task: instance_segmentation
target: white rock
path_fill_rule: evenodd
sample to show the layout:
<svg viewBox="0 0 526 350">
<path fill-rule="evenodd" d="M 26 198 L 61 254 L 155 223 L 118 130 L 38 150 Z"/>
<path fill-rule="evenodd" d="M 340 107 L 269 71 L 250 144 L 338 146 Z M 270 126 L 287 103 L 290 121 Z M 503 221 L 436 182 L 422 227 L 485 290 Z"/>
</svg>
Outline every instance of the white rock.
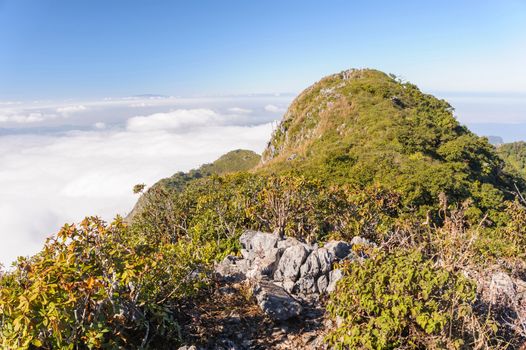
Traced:
<svg viewBox="0 0 526 350">
<path fill-rule="evenodd" d="M 318 293 L 326 293 L 329 282 L 328 277 L 325 275 L 321 275 L 318 279 L 317 282 Z"/>
<path fill-rule="evenodd" d="M 299 279 L 295 284 L 293 290 L 296 293 L 301 293 L 306 295 L 308 294 L 312 294 L 317 293 L 317 286 L 316 282 L 315 277 L 310 276 L 306 276 Z"/>
<path fill-rule="evenodd" d="M 514 301 L 516 297 L 515 285 L 511 277 L 507 274 L 499 271 L 493 274 L 491 278 L 490 287 L 490 297 L 492 302 L 494 303 L 504 297 L 508 297 L 512 301 Z"/>
<path fill-rule="evenodd" d="M 300 268 L 300 278 L 305 277 L 317 277 L 320 273 L 320 264 L 318 256 L 318 250 L 314 250 L 306 259 L 302 266 Z"/>
<path fill-rule="evenodd" d="M 262 250 L 255 254 L 255 257 L 251 263 L 246 274 L 247 278 L 260 279 L 266 276 L 267 277 L 272 277 L 277 266 L 280 256 L 280 251 L 276 248 L 272 248 L 265 251 Z"/>
</svg>

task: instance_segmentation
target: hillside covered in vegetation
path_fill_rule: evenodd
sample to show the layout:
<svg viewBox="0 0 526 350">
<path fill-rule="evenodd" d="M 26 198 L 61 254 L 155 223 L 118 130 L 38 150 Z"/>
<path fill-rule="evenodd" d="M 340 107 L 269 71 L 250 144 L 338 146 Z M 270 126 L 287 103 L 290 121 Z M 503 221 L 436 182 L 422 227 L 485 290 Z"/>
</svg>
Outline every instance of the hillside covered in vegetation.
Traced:
<svg viewBox="0 0 526 350">
<path fill-rule="evenodd" d="M 502 144 L 497 147 L 497 152 L 501 158 L 505 161 L 506 165 L 506 171 L 520 175 L 518 176 L 526 177 L 526 142 L 522 141 L 518 142 Z"/>
<path fill-rule="evenodd" d="M 416 86 L 377 70 L 351 70 L 328 76 L 302 92 L 289 108 L 261 157 L 249 151 L 234 151 L 203 167 L 165 179 L 144 192 L 144 186 L 135 187 L 142 199 L 126 221 L 119 217 L 110 225 L 96 218 L 87 218 L 79 225 L 66 225 L 36 256 L 19 259 L 12 270 L 3 272 L 0 281 L 0 344 L 7 349 L 68 349 L 129 348 L 170 349 L 185 344 L 214 349 L 279 348 L 275 340 L 256 346 L 257 337 L 276 337 L 272 327 L 289 327 L 258 313 L 250 281 L 242 285 L 218 280 L 213 267 L 227 259 L 237 260 L 246 255 L 242 233 L 248 230 L 274 233 L 283 242 L 295 242 L 296 250 L 334 246 L 334 240 L 354 243 L 347 259 L 327 263 L 342 276 L 330 294 L 323 294 L 314 301 L 326 322 L 319 326 L 324 345 L 314 348 L 358 349 L 520 349 L 526 340 L 526 263 L 526 208 L 519 193 L 526 188 L 524 176 L 506 164 L 520 164 L 519 151 L 511 162 L 503 146 L 498 149 L 457 122 L 449 103 L 421 92 Z M 215 343 L 215 332 L 228 333 L 228 328 L 244 329 L 241 339 L 229 338 L 229 346 Z M 268 248 L 286 265 L 285 252 Z M 253 329 L 270 326 L 270 333 Z"/>
</svg>

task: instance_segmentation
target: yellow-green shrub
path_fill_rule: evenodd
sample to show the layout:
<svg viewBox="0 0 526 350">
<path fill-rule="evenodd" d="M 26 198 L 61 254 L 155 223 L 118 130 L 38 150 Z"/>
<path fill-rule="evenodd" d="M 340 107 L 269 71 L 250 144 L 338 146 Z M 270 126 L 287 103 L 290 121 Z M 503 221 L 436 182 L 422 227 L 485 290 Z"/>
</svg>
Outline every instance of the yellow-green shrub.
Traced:
<svg viewBox="0 0 526 350">
<path fill-rule="evenodd" d="M 440 268 L 433 260 L 427 259 L 418 249 L 388 254 L 384 252 L 376 252 L 370 259 L 346 265 L 344 278 L 339 281 L 337 289 L 331 296 L 328 309 L 331 316 L 338 319 L 339 324 L 327 337 L 328 342 L 337 349 L 395 349 L 401 347 L 407 349 L 450 348 L 460 348 L 469 337 L 463 333 L 470 331 L 461 325 L 463 318 L 471 313 L 471 305 L 475 297 L 475 284 L 460 274 Z"/>
</svg>

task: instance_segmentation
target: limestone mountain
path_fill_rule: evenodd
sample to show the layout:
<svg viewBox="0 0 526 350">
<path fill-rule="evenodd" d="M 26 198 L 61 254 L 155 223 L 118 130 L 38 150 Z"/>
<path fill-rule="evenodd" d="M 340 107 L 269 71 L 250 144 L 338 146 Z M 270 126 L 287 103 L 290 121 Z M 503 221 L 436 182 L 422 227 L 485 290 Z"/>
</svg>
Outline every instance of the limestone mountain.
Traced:
<svg viewBox="0 0 526 350">
<path fill-rule="evenodd" d="M 495 147 L 485 138 L 479 137 L 457 122 L 449 103 L 422 92 L 416 86 L 376 70 L 349 70 L 324 78 L 303 92 L 291 105 L 261 158 L 251 151 L 237 150 L 199 168 L 161 180 L 144 193 L 125 223 L 119 215 L 111 224 L 92 216 L 75 225 L 66 224 L 35 256 L 18 259 L 10 270 L 0 272 L 0 349 L 178 349 L 332 349 L 523 349 L 526 342 L 526 199 L 518 193 L 526 187 L 519 171 L 524 168 L 525 143 Z"/>
<path fill-rule="evenodd" d="M 377 70 L 364 69 L 346 71 L 325 77 L 302 92 L 292 103 L 272 137 L 262 157 L 261 171 L 282 172 L 295 171 L 318 178 L 330 183 L 349 183 L 360 187 L 378 185 L 400 192 L 407 206 L 416 207 L 436 203 L 441 192 L 445 193 L 450 200 L 461 201 L 470 198 L 483 211 L 498 207 L 504 198 L 509 198 L 514 189 L 513 182 L 518 182 L 520 187 L 524 188 L 522 181 L 515 179 L 504 170 L 504 164 L 486 138 L 479 137 L 458 122 L 454 116 L 454 109 L 448 102 L 422 92 L 414 85 Z"/>
</svg>

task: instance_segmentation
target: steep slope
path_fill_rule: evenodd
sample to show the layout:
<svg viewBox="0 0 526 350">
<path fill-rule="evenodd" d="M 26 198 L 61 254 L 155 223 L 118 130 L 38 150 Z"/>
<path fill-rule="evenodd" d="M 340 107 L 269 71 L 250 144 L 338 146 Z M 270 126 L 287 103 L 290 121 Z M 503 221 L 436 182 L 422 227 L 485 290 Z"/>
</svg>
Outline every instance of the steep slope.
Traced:
<svg viewBox="0 0 526 350">
<path fill-rule="evenodd" d="M 415 207 L 436 203 L 440 193 L 444 192 L 450 200 L 459 201 L 471 198 L 479 209 L 486 210 L 496 208 L 513 190 L 513 178 L 503 171 L 503 162 L 486 139 L 477 136 L 458 123 L 453 114 L 453 108 L 445 101 L 423 93 L 413 84 L 402 82 L 394 76 L 373 69 L 346 71 L 326 77 L 301 93 L 291 105 L 272 137 L 262 157 L 262 163 L 259 168 L 262 172 L 289 171 L 293 170 L 319 178 L 330 183 L 349 183 L 362 187 L 376 184 L 400 192 L 407 206 Z"/>
</svg>

